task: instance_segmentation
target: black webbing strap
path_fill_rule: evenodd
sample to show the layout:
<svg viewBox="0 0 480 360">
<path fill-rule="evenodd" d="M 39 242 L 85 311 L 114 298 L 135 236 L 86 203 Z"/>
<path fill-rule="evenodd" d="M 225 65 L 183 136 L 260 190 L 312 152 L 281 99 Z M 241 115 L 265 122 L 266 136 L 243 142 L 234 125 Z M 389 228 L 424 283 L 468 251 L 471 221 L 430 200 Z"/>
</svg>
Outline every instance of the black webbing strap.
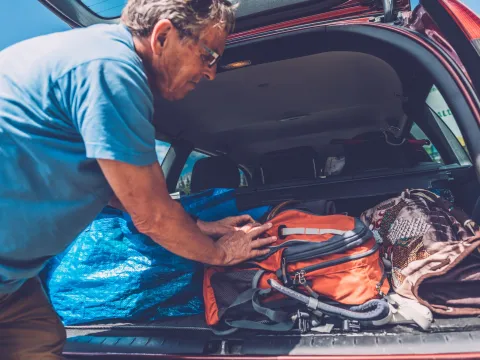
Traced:
<svg viewBox="0 0 480 360">
<path fill-rule="evenodd" d="M 225 324 L 235 328 L 239 328 L 259 330 L 282 331 L 288 331 L 292 329 L 294 325 L 294 323 L 289 317 L 288 313 L 280 310 L 274 310 L 262 305 L 260 301 L 260 297 L 271 292 L 271 289 L 266 289 L 252 288 L 240 294 L 230 306 L 225 311 L 222 317 L 227 318 L 224 322 Z M 228 317 L 229 312 L 238 307 L 244 306 L 249 303 L 250 303 L 253 309 L 257 313 L 263 315 L 271 321 L 275 322 L 275 324 L 266 324 L 259 321 L 245 320 L 229 320 Z"/>
<path fill-rule="evenodd" d="M 264 306 L 260 302 L 259 298 L 261 295 L 268 294 L 272 289 L 261 290 L 263 289 L 257 289 L 253 294 L 251 299 L 253 308 L 256 312 L 265 316 L 270 320 L 275 322 L 280 323 L 287 321 L 288 317 L 288 313 L 280 310 L 274 310 Z"/>
</svg>

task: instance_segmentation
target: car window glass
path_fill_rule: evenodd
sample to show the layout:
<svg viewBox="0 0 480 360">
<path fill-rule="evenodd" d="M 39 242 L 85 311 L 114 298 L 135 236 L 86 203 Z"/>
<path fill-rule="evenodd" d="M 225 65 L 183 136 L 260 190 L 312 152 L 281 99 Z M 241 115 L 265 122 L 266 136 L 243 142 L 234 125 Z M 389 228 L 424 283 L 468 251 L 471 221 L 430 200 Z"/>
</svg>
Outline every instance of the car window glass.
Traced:
<svg viewBox="0 0 480 360">
<path fill-rule="evenodd" d="M 243 170 L 239 168 L 240 176 L 240 187 L 244 187 L 248 186 L 248 179 Z"/>
<path fill-rule="evenodd" d="M 427 145 L 423 146 L 423 148 L 430 158 L 433 161 L 443 165 L 444 163 L 438 151 L 431 141 L 418 125 L 414 123 L 411 129 L 411 135 L 414 139 L 421 140 L 429 140 L 431 145 Z"/>
<path fill-rule="evenodd" d="M 431 89 L 426 101 L 427 105 L 438 115 L 441 120 L 449 129 L 453 133 L 455 137 L 462 146 L 467 153 L 468 153 L 463 136 L 453 115 L 447 103 L 442 95 L 436 86 L 433 86 Z"/>
<path fill-rule="evenodd" d="M 203 158 L 209 157 L 210 155 L 197 151 L 192 151 L 186 162 L 182 171 L 176 187 L 176 191 L 181 193 L 183 195 L 187 195 L 191 193 L 191 179 L 192 171 L 194 166 L 197 161 Z M 248 186 L 248 182 L 247 177 L 242 169 L 239 168 L 240 178 L 240 187 L 244 186 Z"/>
<path fill-rule="evenodd" d="M 169 149 L 170 149 L 171 145 L 170 143 L 158 140 L 156 140 L 155 144 L 157 156 L 159 163 L 162 164 Z"/>
<path fill-rule="evenodd" d="M 209 155 L 203 153 L 198 151 L 192 151 L 187 160 L 183 168 L 179 179 L 177 183 L 176 190 L 177 191 L 187 195 L 191 192 L 190 188 L 191 184 L 191 177 L 194 164 L 199 160 L 203 158 L 209 157 Z"/>
</svg>

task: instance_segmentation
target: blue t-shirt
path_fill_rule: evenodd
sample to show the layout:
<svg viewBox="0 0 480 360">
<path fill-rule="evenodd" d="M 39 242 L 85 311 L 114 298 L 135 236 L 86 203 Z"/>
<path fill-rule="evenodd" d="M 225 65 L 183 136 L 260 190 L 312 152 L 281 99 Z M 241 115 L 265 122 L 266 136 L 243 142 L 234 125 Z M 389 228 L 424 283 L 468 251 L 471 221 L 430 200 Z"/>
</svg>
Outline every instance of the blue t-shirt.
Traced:
<svg viewBox="0 0 480 360">
<path fill-rule="evenodd" d="M 73 30 L 36 38 L 19 43 L 0 52 L 0 293 L 11 293 L 18 289 L 26 279 L 36 276 L 49 258 L 63 251 L 95 217 L 108 202 L 113 193 L 95 159 L 111 159 L 141 166 L 151 164 L 157 160 L 155 149 L 155 132 L 151 121 L 153 117 L 153 98 L 142 61 L 135 51 L 132 35 L 123 25 L 98 25 L 89 28 Z"/>
</svg>

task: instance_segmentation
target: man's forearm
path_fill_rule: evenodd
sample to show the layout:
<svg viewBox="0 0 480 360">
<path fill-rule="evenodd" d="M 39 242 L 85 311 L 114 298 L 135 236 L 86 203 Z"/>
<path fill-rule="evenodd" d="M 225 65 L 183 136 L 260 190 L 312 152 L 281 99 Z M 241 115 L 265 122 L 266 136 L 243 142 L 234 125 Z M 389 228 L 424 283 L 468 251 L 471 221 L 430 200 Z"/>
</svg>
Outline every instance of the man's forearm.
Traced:
<svg viewBox="0 0 480 360">
<path fill-rule="evenodd" d="M 222 265 L 224 260 L 224 255 L 221 249 L 215 246 L 214 241 L 209 237 L 203 234 L 199 227 L 195 223 L 191 217 L 184 211 L 180 204 L 171 199 L 169 206 L 160 205 L 160 209 L 157 209 L 149 220 L 135 224 L 138 230 L 152 238 L 156 242 L 172 252 L 183 257 L 200 262 L 213 265 Z"/>
<path fill-rule="evenodd" d="M 156 242 L 170 251 L 180 256 L 204 263 L 216 265 L 223 264 L 225 255 L 223 248 L 217 246 L 212 239 L 202 233 L 198 227 L 180 205 L 171 198 L 167 190 L 164 176 L 158 163 L 140 167 L 112 160 L 105 160 L 97 159 L 116 196 L 131 217 L 137 229 L 141 232 L 149 236 Z"/>
</svg>

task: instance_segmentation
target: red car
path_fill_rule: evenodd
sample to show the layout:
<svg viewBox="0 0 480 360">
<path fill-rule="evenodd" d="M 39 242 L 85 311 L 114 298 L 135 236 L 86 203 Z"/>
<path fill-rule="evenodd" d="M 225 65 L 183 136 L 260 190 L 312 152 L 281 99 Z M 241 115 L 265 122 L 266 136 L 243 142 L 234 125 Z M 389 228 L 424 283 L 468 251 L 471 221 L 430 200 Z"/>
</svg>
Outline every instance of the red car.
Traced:
<svg viewBox="0 0 480 360">
<path fill-rule="evenodd" d="M 424 0 L 411 12 L 409 0 L 242 0 L 238 13 L 236 32 L 230 36 L 217 79 L 201 85 L 183 101 L 171 103 L 158 101 L 155 119 L 160 146 L 173 148 L 166 155 L 163 166 L 170 192 L 200 191 L 202 187 L 193 188 L 195 173 L 189 174 L 194 158 L 228 154 L 242 172 L 242 182 L 236 193 L 238 205 L 246 208 L 293 198 L 335 200 L 339 211 L 357 215 L 363 210 L 407 188 L 445 187 L 454 195 L 457 203 L 478 221 L 480 217 L 480 19 L 458 0 Z M 428 332 L 402 325 L 355 333 L 318 334 L 239 332 L 229 335 L 213 335 L 201 316 L 144 324 L 95 324 L 68 328 L 69 340 L 64 354 L 73 359 L 91 358 L 266 359 L 294 357 L 300 359 L 480 359 L 480 318 L 437 318 Z M 398 139 L 419 140 L 425 151 L 425 159 L 412 166 L 398 166 L 396 158 L 385 159 L 381 148 L 352 162 L 344 152 L 344 146 L 361 135 L 389 130 Z M 124 1 L 39 0 L 73 27 L 116 22 Z M 221 166 L 212 170 L 204 187 L 230 187 L 230 180 Z M 312 148 L 318 155 L 313 163 L 313 176 L 298 169 L 305 158 L 299 148 Z M 265 176 L 265 155 L 284 153 L 276 163 L 268 162 L 275 176 Z"/>
</svg>

